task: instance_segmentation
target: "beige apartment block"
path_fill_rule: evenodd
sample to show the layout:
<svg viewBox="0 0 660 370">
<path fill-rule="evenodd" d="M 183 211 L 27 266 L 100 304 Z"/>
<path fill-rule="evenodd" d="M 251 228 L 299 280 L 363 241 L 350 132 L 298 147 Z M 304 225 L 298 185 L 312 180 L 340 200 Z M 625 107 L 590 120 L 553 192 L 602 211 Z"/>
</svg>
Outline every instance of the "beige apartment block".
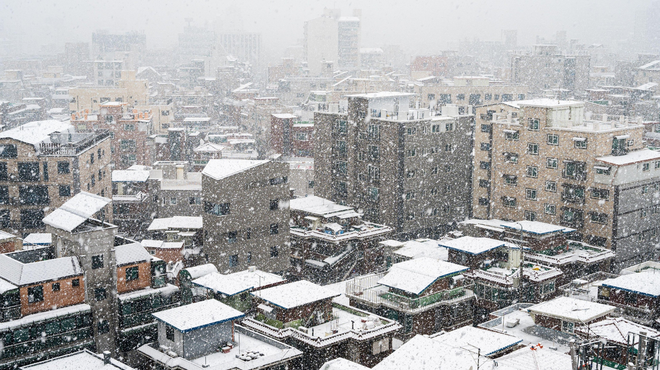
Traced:
<svg viewBox="0 0 660 370">
<path fill-rule="evenodd" d="M 146 105 L 149 103 L 148 80 L 137 80 L 135 77 L 135 71 L 121 71 L 121 79 L 117 81 L 117 87 L 89 86 L 85 86 L 69 89 L 69 95 L 71 98 L 69 105 L 69 109 L 74 112 L 88 111 L 87 113 L 99 111 L 101 104 L 109 102 L 122 102 L 130 104 L 131 106 Z"/>
<path fill-rule="evenodd" d="M 584 102 L 538 99 L 485 106 L 477 109 L 474 151 L 473 198 L 473 214 L 477 219 L 534 220 L 570 227 L 578 230 L 573 235 L 584 242 L 609 248 L 616 252 L 615 269 L 654 258 L 654 244 L 658 243 L 660 231 L 660 200 L 660 153 L 646 149 L 642 141 L 643 125 L 624 117 L 592 114 L 584 111 Z"/>
</svg>

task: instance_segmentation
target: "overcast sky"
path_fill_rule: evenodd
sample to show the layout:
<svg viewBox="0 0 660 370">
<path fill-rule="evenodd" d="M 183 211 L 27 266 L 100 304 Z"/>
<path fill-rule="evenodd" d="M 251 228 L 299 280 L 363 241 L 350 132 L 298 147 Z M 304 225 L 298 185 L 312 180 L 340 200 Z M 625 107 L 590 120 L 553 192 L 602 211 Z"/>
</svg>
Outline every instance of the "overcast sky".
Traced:
<svg viewBox="0 0 660 370">
<path fill-rule="evenodd" d="M 34 50 L 39 50 L 42 45 L 54 44 L 59 47 L 65 42 L 80 41 L 91 42 L 91 33 L 98 29 L 106 29 L 112 32 L 140 31 L 146 32 L 148 48 L 168 48 L 176 45 L 178 35 L 185 25 L 185 18 L 191 18 L 196 26 L 211 25 L 218 20 L 223 24 L 241 25 L 247 31 L 263 32 L 263 44 L 268 54 L 275 54 L 283 47 L 297 43 L 303 36 L 303 22 L 322 15 L 324 7 L 341 8 L 343 15 L 351 15 L 353 8 L 362 9 L 362 47 L 398 44 L 411 53 L 427 54 L 454 47 L 457 40 L 465 38 L 499 42 L 501 29 L 518 29 L 518 44 L 532 44 L 537 36 L 552 38 L 557 30 L 566 30 L 569 39 L 575 38 L 584 43 L 599 43 L 614 45 L 632 36 L 636 12 L 649 6 L 652 0 L 460 0 L 341 0 L 337 1 L 295 0 L 243 0 L 239 1 L 211 0 L 170 1 L 164 0 L 130 0 L 92 1 L 55 0 L 47 1 L 21 0 L 0 0 L 0 35 L 17 34 Z"/>
</svg>

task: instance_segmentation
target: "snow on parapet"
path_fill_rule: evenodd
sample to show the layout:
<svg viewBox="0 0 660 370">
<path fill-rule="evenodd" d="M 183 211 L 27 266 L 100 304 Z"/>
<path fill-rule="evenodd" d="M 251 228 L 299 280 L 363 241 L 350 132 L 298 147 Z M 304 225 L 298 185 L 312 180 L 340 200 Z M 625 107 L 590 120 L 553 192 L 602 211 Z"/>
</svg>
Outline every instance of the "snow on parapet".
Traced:
<svg viewBox="0 0 660 370">
<path fill-rule="evenodd" d="M 342 295 L 332 290 L 304 280 L 276 286 L 258 291 L 255 295 L 264 300 L 269 302 L 274 305 L 285 309 L 289 309 L 316 302 L 321 300 L 333 298 Z"/>
<path fill-rule="evenodd" d="M 445 344 L 449 346 L 463 348 L 470 351 L 476 347 L 480 349 L 483 356 L 489 356 L 505 350 L 514 346 L 522 342 L 522 339 L 509 335 L 471 326 L 465 326 L 442 335 L 431 337 L 437 342 Z"/>
<path fill-rule="evenodd" d="M 596 319 L 607 315 L 615 311 L 615 307 L 598 303 L 567 297 L 559 297 L 552 300 L 541 303 L 528 308 L 528 311 L 533 314 L 554 317 L 577 323 L 587 323 Z"/>
<path fill-rule="evenodd" d="M 499 240 L 489 238 L 465 236 L 459 238 L 440 241 L 438 245 L 446 248 L 468 253 L 474 255 L 480 254 L 497 248 L 506 246 L 507 244 Z"/>
<path fill-rule="evenodd" d="M 268 160 L 251 160 L 229 159 L 211 159 L 202 172 L 203 174 L 216 180 L 220 180 L 245 171 L 251 168 L 268 163 Z"/>
<path fill-rule="evenodd" d="M 653 270 L 648 270 L 640 272 L 620 276 L 612 279 L 608 279 L 602 282 L 602 286 L 617 289 L 623 290 L 643 295 L 654 297 L 660 296 L 660 274 Z"/>
<path fill-rule="evenodd" d="M 469 270 L 464 266 L 427 257 L 423 257 L 392 265 L 389 272 L 382 278 L 378 282 L 379 284 L 411 293 L 419 295 L 440 278 L 460 273 Z"/>
<path fill-rule="evenodd" d="M 620 166 L 634 164 L 640 162 L 655 160 L 660 159 L 660 152 L 648 149 L 640 149 L 642 150 L 633 151 L 627 154 L 621 156 L 617 156 L 609 155 L 611 156 L 600 157 L 596 158 L 596 160 L 610 164 Z"/>
<path fill-rule="evenodd" d="M 0 277 L 14 285 L 19 286 L 23 286 L 45 281 L 54 281 L 69 277 L 81 275 L 84 274 L 76 257 L 65 257 L 46 260 L 30 263 L 23 263 L 11 257 L 10 254 L 0 254 Z"/>
<path fill-rule="evenodd" d="M 70 232 L 83 223 L 110 203 L 110 199 L 89 193 L 85 192 L 80 192 L 42 220 L 44 223 L 53 227 L 65 230 Z"/>
<path fill-rule="evenodd" d="M 187 332 L 199 328 L 238 319 L 246 316 L 241 312 L 214 299 L 209 300 L 203 301 L 158 312 L 153 314 L 157 319 L 183 332 Z"/>
<path fill-rule="evenodd" d="M 29 144 L 36 146 L 40 143 L 49 140 L 51 133 L 73 130 L 73 126 L 69 123 L 56 120 L 45 120 L 43 121 L 36 121 L 30 122 L 10 130 L 5 131 L 0 133 L 0 139 L 5 138 L 9 138 Z"/>
</svg>

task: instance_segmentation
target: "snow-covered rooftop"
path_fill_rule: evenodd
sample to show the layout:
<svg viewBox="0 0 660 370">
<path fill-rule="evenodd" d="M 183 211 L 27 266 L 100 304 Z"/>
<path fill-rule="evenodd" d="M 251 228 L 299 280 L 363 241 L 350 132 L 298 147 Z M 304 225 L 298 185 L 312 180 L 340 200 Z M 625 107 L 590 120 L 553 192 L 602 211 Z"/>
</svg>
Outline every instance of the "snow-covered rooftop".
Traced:
<svg viewBox="0 0 660 370">
<path fill-rule="evenodd" d="M 139 243 L 132 243 L 115 247 L 116 260 L 117 266 L 121 266 L 131 264 L 142 262 L 151 261 L 152 257 L 146 249 Z"/>
<path fill-rule="evenodd" d="M 581 323 L 587 323 L 598 318 L 608 315 L 614 311 L 615 307 L 598 303 L 567 297 L 559 297 L 549 301 L 543 302 L 528 308 L 531 314 L 537 314 L 564 319 L 569 321 Z"/>
<path fill-rule="evenodd" d="M 477 368 L 477 361 L 479 361 L 479 370 L 493 370 L 495 365 L 493 361 L 484 357 L 477 359 L 477 349 L 466 350 L 461 348 L 450 346 L 421 335 L 417 335 L 404 344 L 399 348 L 374 367 L 374 370 L 399 370 L 404 369 L 427 370 L 447 369 L 458 370 L 472 370 Z"/>
<path fill-rule="evenodd" d="M 236 272 L 226 275 L 242 281 L 246 284 L 248 284 L 255 288 L 272 285 L 278 283 L 285 281 L 285 279 L 278 275 L 255 269 L 252 271 L 249 269 L 241 271 Z"/>
<path fill-rule="evenodd" d="M 271 115 L 279 119 L 296 119 L 297 117 L 296 115 L 290 114 L 279 113 L 275 113 Z"/>
<path fill-rule="evenodd" d="M 539 348 L 534 344 L 535 351 L 528 347 L 522 348 L 497 359 L 497 369 L 504 370 L 527 370 L 531 369 L 546 370 L 566 370 L 572 368 L 572 363 L 570 355 L 548 348 L 547 343 L 543 348 Z"/>
<path fill-rule="evenodd" d="M 252 294 L 274 305 L 285 309 L 289 309 L 316 302 L 321 300 L 333 298 L 341 295 L 336 292 L 305 280 L 301 280 L 293 283 L 284 284 L 254 292 Z"/>
<path fill-rule="evenodd" d="M 647 70 L 660 70 L 660 60 L 654 60 L 656 61 L 652 61 L 637 68 Z"/>
<path fill-rule="evenodd" d="M 600 157 L 596 158 L 596 160 L 610 164 L 620 166 L 634 164 L 640 162 L 656 160 L 660 159 L 660 152 L 651 150 L 647 148 L 631 152 L 621 156 L 617 156 L 609 155 L 611 156 Z"/>
<path fill-rule="evenodd" d="M 327 199 L 312 195 L 301 198 L 290 199 L 290 209 L 304 212 L 325 217 L 332 217 L 345 212 L 354 210 L 353 208 L 348 206 L 340 205 Z"/>
<path fill-rule="evenodd" d="M 13 290 L 17 290 L 18 288 L 17 286 L 3 279 L 0 279 L 0 294 L 4 294 L 6 292 Z"/>
<path fill-rule="evenodd" d="M 216 274 L 218 272 L 217 267 L 214 265 L 209 263 L 209 264 L 200 265 L 192 267 L 189 267 L 185 269 L 190 275 L 191 279 L 195 279 L 205 275 L 211 273 L 215 272 Z"/>
<path fill-rule="evenodd" d="M 519 101 L 512 102 L 521 107 L 525 107 L 526 106 L 531 107 L 548 108 L 563 107 L 578 106 L 582 106 L 585 104 L 580 101 L 563 101 L 555 99 L 539 98 L 541 99 L 535 99 Z"/>
<path fill-rule="evenodd" d="M 162 231 L 170 229 L 201 229 L 203 226 L 203 221 L 202 216 L 173 216 L 175 217 L 163 218 L 157 218 L 152 221 L 148 228 L 148 231 Z"/>
<path fill-rule="evenodd" d="M 340 357 L 333 360 L 329 361 L 322 365 L 321 370 L 368 370 L 369 368 L 365 366 L 359 364 Z"/>
<path fill-rule="evenodd" d="M 17 286 L 23 286 L 41 282 L 59 280 L 68 277 L 78 276 L 84 274 L 77 258 L 73 257 L 65 257 L 46 260 L 25 264 L 13 258 L 6 254 L 0 254 L 0 277 Z"/>
<path fill-rule="evenodd" d="M 522 342 L 522 339 L 509 335 L 488 330 L 471 326 L 466 326 L 438 336 L 432 338 L 433 339 L 448 346 L 459 347 L 472 351 L 475 347 L 480 349 L 482 355 L 487 356 L 492 355 L 498 352 L 502 351 Z"/>
<path fill-rule="evenodd" d="M 33 245 L 48 245 L 52 244 L 52 234 L 50 233 L 31 233 L 24 238 L 23 243 L 24 245 L 28 244 Z"/>
<path fill-rule="evenodd" d="M 7 232 L 0 230 L 0 240 L 10 239 L 15 238 L 17 238 L 17 236 Z"/>
<path fill-rule="evenodd" d="M 430 239 L 418 239 L 416 240 L 412 240 L 402 243 L 402 247 L 394 251 L 395 254 L 414 259 L 416 258 L 427 257 L 440 260 L 447 260 L 447 249 L 439 247 L 438 242 Z M 390 241 L 385 241 L 380 243 L 387 246 L 386 242 L 392 242 Z"/>
<path fill-rule="evenodd" d="M 346 95 L 346 97 L 354 97 L 370 99 L 386 98 L 401 97 L 405 97 L 414 96 L 415 94 L 414 93 L 392 92 L 378 92 L 374 93 L 370 93 L 358 94 Z"/>
<path fill-rule="evenodd" d="M 193 149 L 194 152 L 199 153 L 203 152 L 208 153 L 213 153 L 222 152 L 225 148 L 225 147 L 219 144 L 208 142 L 207 142 L 200 145 Z"/>
<path fill-rule="evenodd" d="M 628 274 L 611 279 L 604 280 L 602 286 L 624 290 L 636 293 L 653 297 L 657 297 L 660 296 L 660 272 L 653 270 L 645 270 L 638 273 Z"/>
<path fill-rule="evenodd" d="M 49 139 L 49 135 L 56 132 L 61 132 L 71 130 L 73 130 L 73 126 L 68 122 L 64 122 L 56 120 L 45 120 L 43 121 L 33 121 L 20 126 L 0 133 L 0 139 L 5 138 L 10 138 L 29 144 L 36 145 Z"/>
<path fill-rule="evenodd" d="M 609 341 L 627 345 L 628 343 L 628 333 L 635 333 L 646 332 L 646 335 L 650 338 L 656 338 L 660 337 L 660 332 L 649 327 L 632 322 L 621 317 L 616 318 L 610 318 L 593 323 L 587 327 L 581 328 L 579 330 L 586 330 L 590 337 L 596 336 L 605 339 Z M 637 339 L 639 337 L 636 336 L 633 338 Z"/>
<path fill-rule="evenodd" d="M 576 231 L 573 229 L 561 226 L 537 221 L 529 221 L 525 220 L 523 221 L 505 223 L 507 222 L 502 223 L 501 226 L 508 229 L 514 229 L 519 231 L 522 226 L 524 232 L 543 235 L 544 234 L 553 233 L 562 231 L 565 233 Z"/>
<path fill-rule="evenodd" d="M 475 255 L 487 252 L 508 245 L 504 242 L 499 240 L 489 238 L 479 237 L 464 236 L 456 239 L 449 239 L 440 241 L 438 244 L 443 247 Z"/>
<path fill-rule="evenodd" d="M 110 364 L 105 364 L 105 362 L 102 354 L 95 354 L 85 348 L 84 350 L 49 359 L 44 361 L 20 367 L 21 369 L 42 370 L 76 370 L 80 369 L 91 370 L 109 370 L 113 369 L 132 370 L 133 368 L 118 361 L 112 358 L 110 360 Z"/>
<path fill-rule="evenodd" d="M 187 332 L 199 328 L 237 319 L 244 317 L 243 313 L 214 299 L 203 301 L 182 306 L 159 312 L 153 314 L 157 319 L 183 332 Z"/>
<path fill-rule="evenodd" d="M 70 232 L 83 223 L 89 218 L 102 209 L 112 201 L 110 199 L 86 192 L 80 192 L 62 205 L 43 219 L 44 223 L 53 227 L 65 230 Z"/>
<path fill-rule="evenodd" d="M 427 257 L 415 259 L 395 264 L 390 268 L 389 272 L 378 281 L 379 284 L 411 293 L 419 295 L 437 280 L 443 277 L 460 273 L 469 270 L 464 266 Z"/>
<path fill-rule="evenodd" d="M 150 170 L 113 170 L 112 173 L 112 182 L 146 182 L 149 178 L 150 174 Z"/>
<path fill-rule="evenodd" d="M 213 272 L 191 281 L 194 284 L 209 289 L 217 293 L 223 294 L 228 296 L 232 296 L 252 289 L 254 286 L 241 280 L 228 275 L 224 275 L 216 272 Z"/>
<path fill-rule="evenodd" d="M 216 180 L 220 180 L 225 178 L 245 171 L 252 168 L 268 163 L 268 160 L 251 160 L 229 159 L 211 159 L 207 164 L 201 173 Z"/>
</svg>

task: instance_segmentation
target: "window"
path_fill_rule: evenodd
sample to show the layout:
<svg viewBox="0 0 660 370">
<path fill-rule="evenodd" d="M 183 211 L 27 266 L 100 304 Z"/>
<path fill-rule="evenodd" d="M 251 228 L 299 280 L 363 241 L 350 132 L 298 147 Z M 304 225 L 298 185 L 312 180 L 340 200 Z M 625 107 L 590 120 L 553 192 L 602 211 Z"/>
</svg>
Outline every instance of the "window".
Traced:
<svg viewBox="0 0 660 370">
<path fill-rule="evenodd" d="M 43 165 L 44 181 L 49 181 L 48 167 L 48 163 L 46 162 L 44 162 Z"/>
<path fill-rule="evenodd" d="M 207 213 L 222 216 L 230 214 L 230 203 L 228 203 L 216 204 L 211 202 L 205 201 L 204 204 L 204 211 Z"/>
<path fill-rule="evenodd" d="M 535 221 L 536 219 L 536 213 L 532 211 L 525 210 L 524 212 L 524 216 L 525 220 L 530 221 Z"/>
<path fill-rule="evenodd" d="M 269 208 L 271 211 L 280 209 L 279 208 L 279 199 L 272 199 L 274 200 L 270 200 L 270 204 Z"/>
<path fill-rule="evenodd" d="M 660 169 L 660 161 L 655 161 L 655 165 L 654 168 L 656 169 Z"/>
<path fill-rule="evenodd" d="M 562 186 L 564 187 L 562 195 L 562 200 L 567 201 L 565 202 L 579 203 L 583 204 L 585 199 L 585 190 L 583 186 L 577 186 L 569 184 L 563 184 Z"/>
<path fill-rule="evenodd" d="M 60 283 L 53 283 L 51 286 L 53 292 L 57 292 L 60 291 Z"/>
<path fill-rule="evenodd" d="M 479 181 L 479 187 L 486 188 L 490 186 L 490 182 L 487 180 L 482 180 L 484 179 L 480 180 Z"/>
<path fill-rule="evenodd" d="M 125 275 L 126 281 L 129 281 L 138 280 L 139 276 L 139 270 L 138 266 L 132 266 L 134 267 L 129 267 L 125 269 Z"/>
<path fill-rule="evenodd" d="M 457 100 L 461 101 L 464 100 L 465 100 L 465 94 L 457 94 L 456 96 Z"/>
<path fill-rule="evenodd" d="M 649 171 L 650 169 L 650 163 L 645 163 L 643 164 L 642 165 L 642 170 L 645 171 Z"/>
<path fill-rule="evenodd" d="M 110 326 L 109 321 L 102 319 L 101 318 L 98 322 L 97 327 L 98 333 L 101 334 L 107 334 L 110 330 Z"/>
<path fill-rule="evenodd" d="M 537 193 L 536 189 L 526 189 L 526 199 L 531 200 L 537 200 Z"/>
<path fill-rule="evenodd" d="M 480 143 L 480 149 L 483 151 L 490 151 L 491 149 L 491 144 L 489 143 Z"/>
<path fill-rule="evenodd" d="M 518 154 L 516 153 L 504 153 L 504 156 L 505 162 L 510 163 L 518 163 Z"/>
<path fill-rule="evenodd" d="M 556 192 L 557 190 L 557 185 L 555 181 L 546 181 L 545 184 L 545 190 L 551 192 Z"/>
<path fill-rule="evenodd" d="M 338 161 L 334 163 L 336 172 L 342 174 L 347 174 L 347 162 L 342 161 Z"/>
<path fill-rule="evenodd" d="M 491 165 L 491 163 L 490 162 L 482 161 L 480 163 L 480 169 L 489 170 Z"/>
<path fill-rule="evenodd" d="M 174 335 L 174 329 L 173 327 L 169 325 L 165 325 L 166 331 L 166 339 L 170 341 L 174 341 L 175 340 Z"/>
<path fill-rule="evenodd" d="M 527 172 L 527 177 L 536 178 L 538 177 L 538 171 L 537 167 L 533 166 L 528 166 L 527 169 L 526 174 Z"/>
<path fill-rule="evenodd" d="M 298 141 L 308 141 L 308 134 L 305 132 L 297 132 L 295 136 L 295 139 Z"/>
<path fill-rule="evenodd" d="M 9 204 L 9 190 L 8 186 L 0 186 L 0 204 Z"/>
<path fill-rule="evenodd" d="M 574 323 L 567 321 L 562 321 L 562 330 L 563 332 L 572 333 L 574 332 Z"/>
<path fill-rule="evenodd" d="M 529 129 L 531 130 L 538 131 L 539 129 L 539 119 L 534 119 L 530 118 L 528 119 Z"/>
<path fill-rule="evenodd" d="M 278 224 L 276 223 L 270 225 L 270 235 L 273 235 L 278 234 Z"/>
<path fill-rule="evenodd" d="M 136 149 L 136 142 L 137 141 L 133 140 L 122 139 L 121 141 L 120 139 L 120 150 L 123 151 L 134 152 Z"/>
<path fill-rule="evenodd" d="M 453 145 L 451 144 L 445 144 L 445 151 L 448 152 L 452 151 L 453 149 Z"/>
<path fill-rule="evenodd" d="M 555 158 L 547 158 L 547 162 L 546 167 L 550 169 L 557 169 L 558 167 L 558 160 Z"/>
<path fill-rule="evenodd" d="M 10 144 L 6 144 L 4 145 L 0 145 L 0 158 L 4 159 L 15 158 L 17 157 L 17 149 L 16 145 Z"/>
<path fill-rule="evenodd" d="M 453 123 L 446 123 L 445 127 L 447 132 L 453 131 L 454 130 L 454 126 Z"/>
<path fill-rule="evenodd" d="M 438 167 L 436 166 L 431 168 L 431 173 L 432 175 L 436 175 L 438 172 Z"/>
<path fill-rule="evenodd" d="M 596 166 L 593 168 L 595 168 L 596 174 L 609 176 L 611 168 L 610 167 L 606 167 Z"/>
<path fill-rule="evenodd" d="M 238 235 L 237 231 L 231 231 L 227 233 L 226 234 L 226 239 L 228 244 L 231 244 L 237 242 L 237 235 Z"/>
<path fill-rule="evenodd" d="M 380 177 L 380 172 L 379 167 L 369 165 L 368 168 L 368 172 L 369 180 L 372 181 L 379 181 Z"/>
<path fill-rule="evenodd" d="M 528 153 L 532 155 L 538 155 L 539 153 L 539 151 L 538 144 L 534 143 L 528 143 Z"/>
<path fill-rule="evenodd" d="M 71 195 L 71 185 L 60 185 L 60 196 L 63 197 L 70 197 Z"/>
<path fill-rule="evenodd" d="M 104 288 L 95 288 L 94 291 L 94 293 L 96 301 L 101 301 L 106 299 L 106 289 Z"/>
<path fill-rule="evenodd" d="M 547 144 L 550 145 L 558 145 L 558 139 L 559 139 L 558 135 L 554 134 L 548 134 L 547 137 Z"/>
<path fill-rule="evenodd" d="M 446 173 L 447 173 L 451 172 L 452 168 L 452 166 L 450 165 L 445 165 L 445 168 L 444 169 Z"/>
<path fill-rule="evenodd" d="M 239 263 L 238 255 L 233 255 L 229 256 L 229 267 L 237 267 Z"/>
<path fill-rule="evenodd" d="M 413 191 L 409 191 L 405 193 L 405 200 L 410 200 L 415 199 L 415 192 Z"/>
<path fill-rule="evenodd" d="M 72 282 L 72 287 L 80 287 L 80 279 L 73 279 Z"/>
<path fill-rule="evenodd" d="M 513 99 L 513 94 L 502 94 L 502 100 L 503 102 L 512 101 Z"/>
<path fill-rule="evenodd" d="M 605 189 L 601 189 L 593 188 L 591 192 L 591 197 L 595 199 L 603 199 L 607 200 L 609 197 L 609 190 Z"/>
<path fill-rule="evenodd" d="M 492 132 L 491 131 L 491 125 L 487 124 L 481 124 L 481 132 L 488 133 Z"/>
<path fill-rule="evenodd" d="M 492 94 L 488 93 L 487 92 L 484 96 L 484 100 L 488 101 L 492 100 Z"/>
<path fill-rule="evenodd" d="M 40 179 L 39 166 L 39 162 L 29 162 L 25 163 L 18 163 L 18 173 L 20 181 L 39 181 Z"/>
<path fill-rule="evenodd" d="M 440 131 L 440 125 L 436 125 L 438 124 L 430 126 L 432 127 L 432 128 L 431 132 L 434 133 L 439 133 Z"/>
<path fill-rule="evenodd" d="M 585 138 L 574 138 L 574 147 L 578 149 L 586 149 L 587 147 L 587 139 Z"/>
<path fill-rule="evenodd" d="M 563 172 L 564 177 L 576 180 L 586 180 L 587 175 L 586 166 L 585 162 L 566 162 L 565 168 Z"/>
<path fill-rule="evenodd" d="M 407 170 L 406 177 L 409 178 L 414 178 L 415 176 L 415 171 L 413 170 L 409 170 L 408 172 Z"/>
<path fill-rule="evenodd" d="M 489 201 L 488 198 L 479 198 L 478 203 L 481 206 L 487 206 L 489 205 Z"/>
<path fill-rule="evenodd" d="M 649 190 L 649 186 L 643 186 L 642 189 L 642 194 L 648 194 Z"/>
<path fill-rule="evenodd" d="M 430 100 L 435 100 L 435 94 L 427 94 L 427 99 Z"/>
<path fill-rule="evenodd" d="M 376 140 L 380 139 L 379 126 L 380 125 L 370 124 L 367 129 L 367 134 L 370 139 L 374 139 Z"/>
<path fill-rule="evenodd" d="M 199 197 L 189 197 L 189 204 L 192 205 L 200 205 L 201 203 L 201 198 Z"/>
<path fill-rule="evenodd" d="M 370 145 L 368 151 L 369 149 L 369 156 L 371 160 L 379 160 L 379 147 L 375 145 Z"/>
<path fill-rule="evenodd" d="M 0 162 L 0 181 L 6 181 L 9 179 L 7 169 L 7 163 L 5 162 Z"/>
<path fill-rule="evenodd" d="M 369 190 L 369 196 L 371 200 L 376 201 L 379 199 L 379 188 L 374 187 L 370 187 Z"/>
<path fill-rule="evenodd" d="M 503 205 L 506 207 L 513 208 L 517 207 L 516 206 L 516 198 L 510 197 L 505 197 L 507 196 L 503 197 L 502 198 Z"/>
<path fill-rule="evenodd" d="M 171 197 L 170 200 L 170 205 L 176 205 L 177 203 L 177 198 L 175 197 Z"/>
<path fill-rule="evenodd" d="M 102 254 L 97 255 L 93 256 L 92 257 L 92 269 L 96 269 L 103 268 L 104 266 L 104 259 Z"/>
<path fill-rule="evenodd" d="M 504 131 L 505 135 L 505 139 L 510 141 L 519 140 L 519 131 L 507 130 Z"/>
<path fill-rule="evenodd" d="M 43 286 L 39 285 L 31 287 L 28 287 L 27 291 L 28 297 L 28 303 L 35 303 L 44 301 Z"/>
<path fill-rule="evenodd" d="M 270 251 L 270 257 L 273 258 L 278 257 L 279 253 L 279 251 L 278 246 L 271 246 Z"/>
<path fill-rule="evenodd" d="M 408 149 L 406 152 L 406 157 L 415 157 L 416 155 L 416 150 L 414 149 Z"/>
<path fill-rule="evenodd" d="M 440 94 L 440 102 L 442 105 L 451 104 L 452 100 L 451 98 L 451 94 Z"/>
<path fill-rule="evenodd" d="M 95 176 L 93 173 L 91 176 L 91 186 L 95 186 L 96 181 L 95 180 Z"/>
<path fill-rule="evenodd" d="M 513 175 L 504 175 L 504 180 L 506 184 L 512 186 L 516 186 L 517 184 L 517 176 Z"/>
<path fill-rule="evenodd" d="M 547 214 L 551 215 L 555 215 L 556 213 L 556 206 L 553 204 L 545 204 L 544 207 L 544 212 Z"/>
<path fill-rule="evenodd" d="M 602 213 L 592 212 L 590 214 L 591 221 L 595 223 L 606 224 L 607 222 L 608 216 L 606 213 Z"/>
<path fill-rule="evenodd" d="M 338 141 L 336 141 L 336 143 L 337 153 L 341 156 L 347 155 L 346 154 L 346 141 L 340 140 Z"/>
<path fill-rule="evenodd" d="M 407 127 L 406 130 L 406 134 L 409 135 L 415 135 L 416 133 L 416 127 Z"/>
</svg>

